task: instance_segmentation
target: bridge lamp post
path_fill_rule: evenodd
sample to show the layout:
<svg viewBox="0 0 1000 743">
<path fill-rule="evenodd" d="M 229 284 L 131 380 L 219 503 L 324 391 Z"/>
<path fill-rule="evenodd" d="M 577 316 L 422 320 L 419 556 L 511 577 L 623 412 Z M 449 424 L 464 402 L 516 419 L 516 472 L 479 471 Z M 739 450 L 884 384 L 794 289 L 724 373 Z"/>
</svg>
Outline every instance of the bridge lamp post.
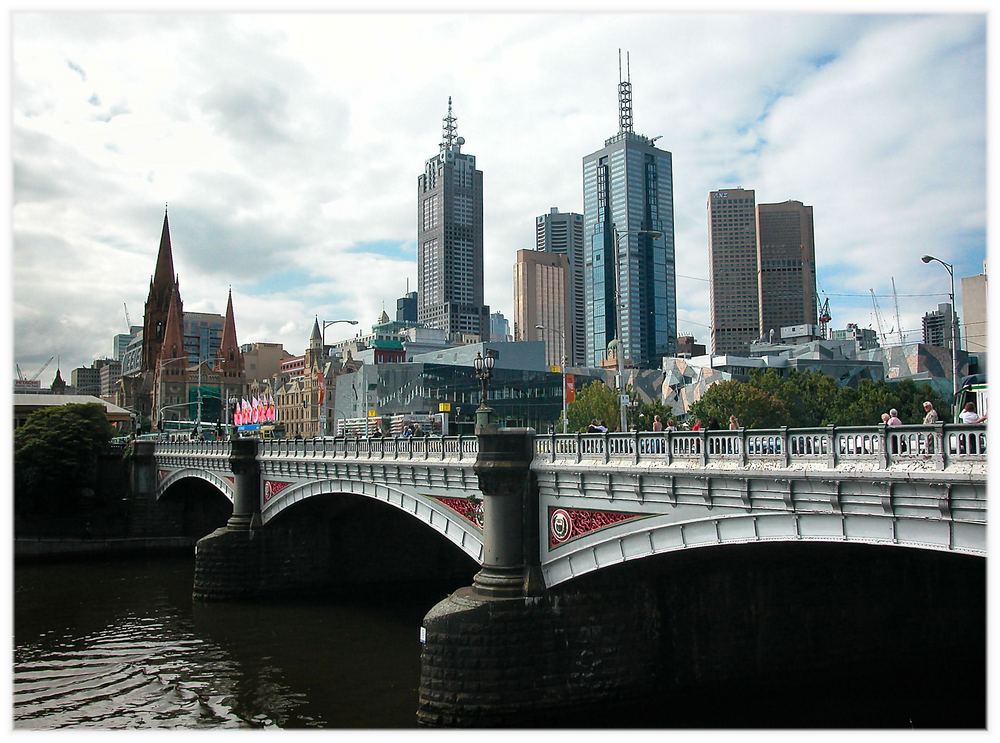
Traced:
<svg viewBox="0 0 1000 743">
<path fill-rule="evenodd" d="M 624 433 L 627 429 L 627 418 L 624 376 L 624 345 L 622 335 L 622 315 L 623 305 L 621 299 L 621 270 L 620 247 L 621 239 L 630 235 L 647 235 L 654 239 L 658 238 L 663 235 L 662 231 L 645 229 L 620 231 L 612 224 L 615 242 L 615 258 L 616 262 L 615 271 L 615 290 L 617 346 L 616 355 L 618 374 L 618 394 L 620 414 L 620 432 Z"/>
<path fill-rule="evenodd" d="M 561 358 L 562 386 L 562 433 L 566 435 L 568 424 L 566 394 L 566 373 L 567 357 L 565 353 L 566 344 L 564 332 L 554 328 L 553 330 L 558 333 L 562 342 L 562 348 L 563 352 Z M 536 324 L 535 328 L 542 331 L 546 330 L 545 326 L 540 324 Z"/>
<path fill-rule="evenodd" d="M 935 260 L 947 269 L 950 277 L 950 293 L 949 293 L 951 313 L 951 326 L 952 338 L 951 347 L 953 382 L 953 391 L 952 406 L 956 401 L 959 388 L 957 350 L 958 340 L 958 335 L 957 320 L 955 308 L 954 266 L 938 258 L 928 255 L 924 255 L 920 258 L 925 264 Z"/>
<path fill-rule="evenodd" d="M 480 382 L 481 390 L 481 401 L 479 406 L 476 411 L 477 425 L 477 429 L 489 427 L 490 422 L 490 417 L 492 410 L 486 404 L 488 384 L 492 376 L 493 369 L 495 364 L 495 358 L 488 349 L 485 356 L 478 352 L 474 360 L 475 373 Z"/>
</svg>

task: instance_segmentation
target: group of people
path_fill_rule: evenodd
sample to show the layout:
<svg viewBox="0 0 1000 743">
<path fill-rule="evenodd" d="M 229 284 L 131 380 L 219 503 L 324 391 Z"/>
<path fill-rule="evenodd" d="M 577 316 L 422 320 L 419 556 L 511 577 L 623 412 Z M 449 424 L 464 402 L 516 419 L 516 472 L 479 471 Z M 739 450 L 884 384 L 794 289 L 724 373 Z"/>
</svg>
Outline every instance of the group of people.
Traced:
<svg viewBox="0 0 1000 743">
<path fill-rule="evenodd" d="M 426 436 L 426 432 L 421 427 L 419 421 L 405 426 L 402 432 L 402 437 L 405 438 Z"/>
<path fill-rule="evenodd" d="M 968 402 L 958 416 L 962 423 L 971 424 L 977 424 L 987 421 L 987 415 L 980 415 L 976 412 L 974 403 Z M 922 425 L 933 425 L 939 423 L 939 416 L 931 401 L 925 401 L 922 406 L 925 413 Z M 899 426 L 904 424 L 899 417 L 897 409 L 893 408 L 887 413 L 883 413 L 881 417 L 881 423 L 888 426 Z"/>
</svg>

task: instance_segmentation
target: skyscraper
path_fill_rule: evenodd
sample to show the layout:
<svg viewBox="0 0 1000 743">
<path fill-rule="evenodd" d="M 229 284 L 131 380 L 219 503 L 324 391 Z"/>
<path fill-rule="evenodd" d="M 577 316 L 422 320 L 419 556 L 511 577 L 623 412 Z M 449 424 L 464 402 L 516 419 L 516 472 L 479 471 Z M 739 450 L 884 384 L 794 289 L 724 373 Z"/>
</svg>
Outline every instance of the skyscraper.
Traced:
<svg viewBox="0 0 1000 743">
<path fill-rule="evenodd" d="M 711 347 L 714 354 L 747 355 L 750 343 L 760 336 L 757 252 L 757 238 L 755 216 L 755 191 L 738 188 L 710 192 L 707 200 L 709 247 L 711 322 Z"/>
<path fill-rule="evenodd" d="M 568 331 L 569 307 L 567 289 L 568 260 L 564 255 L 533 250 L 517 250 L 517 263 L 514 267 L 514 341 L 545 340 L 546 364 L 562 366 L 562 358 L 568 355 L 569 336 Z"/>
<path fill-rule="evenodd" d="M 939 303 L 937 310 L 926 313 L 922 319 L 923 342 L 928 345 L 952 348 L 956 327 L 960 327 L 958 316 L 952 317 L 952 305 L 948 303 Z M 957 348 L 961 349 L 961 334 L 959 330 Z"/>
<path fill-rule="evenodd" d="M 569 311 L 567 342 L 568 348 L 567 357 L 571 365 L 583 364 L 586 356 L 586 316 L 584 262 L 583 215 L 575 213 L 562 213 L 555 207 L 550 207 L 550 213 L 536 217 L 536 250 L 566 255 L 568 261 L 567 288 Z"/>
<path fill-rule="evenodd" d="M 508 341 L 510 333 L 509 330 L 509 322 L 501 312 L 495 310 L 490 317 L 490 333 L 492 341 L 501 342 Z"/>
<path fill-rule="evenodd" d="M 761 337 L 768 339 L 772 330 L 776 340 L 780 338 L 780 327 L 817 323 L 817 305 L 815 255 L 812 207 L 803 205 L 800 201 L 789 200 L 782 203 L 758 205 L 756 226 L 758 239 L 757 259 L 758 265 L 758 295 Z"/>
<path fill-rule="evenodd" d="M 608 343 L 618 335 L 619 316 L 615 301 L 616 283 L 620 283 L 620 321 L 624 358 L 639 367 L 658 367 L 661 357 L 674 353 L 677 327 L 671 153 L 653 145 L 657 137 L 650 138 L 633 132 L 631 82 L 619 79 L 619 132 L 605 141 L 604 147 L 583 158 L 584 222 L 584 278 L 586 321 L 586 364 L 597 366 L 605 357 Z M 658 237 L 641 231 L 658 231 Z"/>
<path fill-rule="evenodd" d="M 457 127 L 449 96 L 448 113 L 443 120 L 443 137 L 438 154 L 426 160 L 424 173 L 418 177 L 418 320 L 432 327 L 445 330 L 450 341 L 459 343 L 489 339 L 489 309 L 483 302 L 483 173 L 476 168 L 475 156 L 460 152 L 465 138 L 456 136 Z"/>
</svg>

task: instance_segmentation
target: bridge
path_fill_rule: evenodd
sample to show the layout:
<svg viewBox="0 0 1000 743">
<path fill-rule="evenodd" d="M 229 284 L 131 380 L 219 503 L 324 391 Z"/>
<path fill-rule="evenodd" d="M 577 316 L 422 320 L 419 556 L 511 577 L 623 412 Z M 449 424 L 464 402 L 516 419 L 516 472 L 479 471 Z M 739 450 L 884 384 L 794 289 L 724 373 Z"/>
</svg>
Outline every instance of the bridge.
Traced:
<svg viewBox="0 0 1000 743">
<path fill-rule="evenodd" d="M 738 546 L 789 544 L 859 545 L 986 558 L 986 428 L 982 426 L 940 424 L 935 426 L 869 427 L 611 434 L 537 435 L 529 429 L 482 428 L 477 436 L 159 443 L 142 453 L 146 474 L 136 479 L 156 498 L 167 497 L 173 487 L 191 478 L 209 483 L 234 505 L 229 524 L 198 543 L 194 594 L 201 599 L 238 598 L 255 592 L 253 534 L 265 534 L 277 516 L 319 496 L 351 495 L 384 503 L 436 532 L 481 567 L 470 587 L 458 590 L 429 613 L 425 622 L 420 720 L 430 724 L 476 724 L 465 716 L 469 698 L 484 697 L 498 714 L 511 707 L 536 709 L 545 695 L 524 699 L 514 685 L 462 665 L 471 623 L 478 640 L 501 650 L 535 643 L 541 627 L 567 633 L 569 596 L 602 594 L 603 623 L 625 625 L 618 606 L 644 605 L 648 614 L 659 612 L 634 586 L 614 584 L 615 567 L 662 556 Z M 623 690 L 637 667 L 645 667 L 634 641 L 619 636 L 614 658 L 605 656 L 590 670 L 611 675 L 596 687 Z M 503 617 L 504 637 L 496 638 L 482 627 Z M 478 724 L 489 722 L 481 704 L 473 706 Z M 563 671 L 579 662 L 563 658 Z M 640 626 L 637 637 L 651 640 Z"/>
</svg>

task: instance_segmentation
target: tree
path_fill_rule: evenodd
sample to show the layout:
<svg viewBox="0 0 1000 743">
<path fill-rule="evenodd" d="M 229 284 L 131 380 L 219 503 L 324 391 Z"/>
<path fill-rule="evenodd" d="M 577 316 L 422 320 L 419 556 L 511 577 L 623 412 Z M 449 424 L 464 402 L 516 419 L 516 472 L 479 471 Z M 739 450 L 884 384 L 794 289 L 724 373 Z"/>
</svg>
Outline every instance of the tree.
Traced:
<svg viewBox="0 0 1000 743">
<path fill-rule="evenodd" d="M 927 384 L 918 384 L 909 379 L 898 382 L 874 381 L 865 380 L 860 383 L 855 396 L 847 410 L 848 425 L 874 425 L 881 422 L 881 414 L 893 408 L 897 409 L 900 418 L 906 424 L 920 424 L 924 416 L 923 401 L 930 401 L 938 412 L 940 421 L 950 421 L 950 406 Z"/>
<path fill-rule="evenodd" d="M 71 404 L 42 408 L 32 413 L 14 435 L 15 500 L 17 510 L 22 513 L 43 511 L 53 513 L 74 503 L 80 490 L 96 485 L 97 455 L 107 444 L 113 434 L 113 430 L 106 418 L 104 405 L 95 404 Z"/>
<path fill-rule="evenodd" d="M 749 380 L 750 384 L 783 401 L 789 413 L 788 427 L 811 427 L 833 425 L 844 425 L 845 412 L 853 397 L 853 392 L 849 388 L 838 386 L 833 378 L 820 372 L 791 370 L 787 376 L 783 376 L 773 369 L 752 371 Z"/>
<path fill-rule="evenodd" d="M 568 430 L 572 432 L 586 432 L 587 427 L 593 419 L 601 420 L 612 430 L 616 428 L 619 417 L 619 407 L 616 393 L 607 387 L 603 381 L 597 380 L 587 385 L 577 393 L 573 402 L 568 405 L 567 414 L 569 422 Z"/>
<path fill-rule="evenodd" d="M 691 406 L 690 412 L 691 416 L 700 418 L 704 422 L 714 417 L 725 427 L 730 415 L 735 415 L 744 428 L 773 428 L 787 425 L 790 415 L 786 403 L 781 399 L 751 384 L 732 380 L 714 383 L 698 401 Z"/>
</svg>

